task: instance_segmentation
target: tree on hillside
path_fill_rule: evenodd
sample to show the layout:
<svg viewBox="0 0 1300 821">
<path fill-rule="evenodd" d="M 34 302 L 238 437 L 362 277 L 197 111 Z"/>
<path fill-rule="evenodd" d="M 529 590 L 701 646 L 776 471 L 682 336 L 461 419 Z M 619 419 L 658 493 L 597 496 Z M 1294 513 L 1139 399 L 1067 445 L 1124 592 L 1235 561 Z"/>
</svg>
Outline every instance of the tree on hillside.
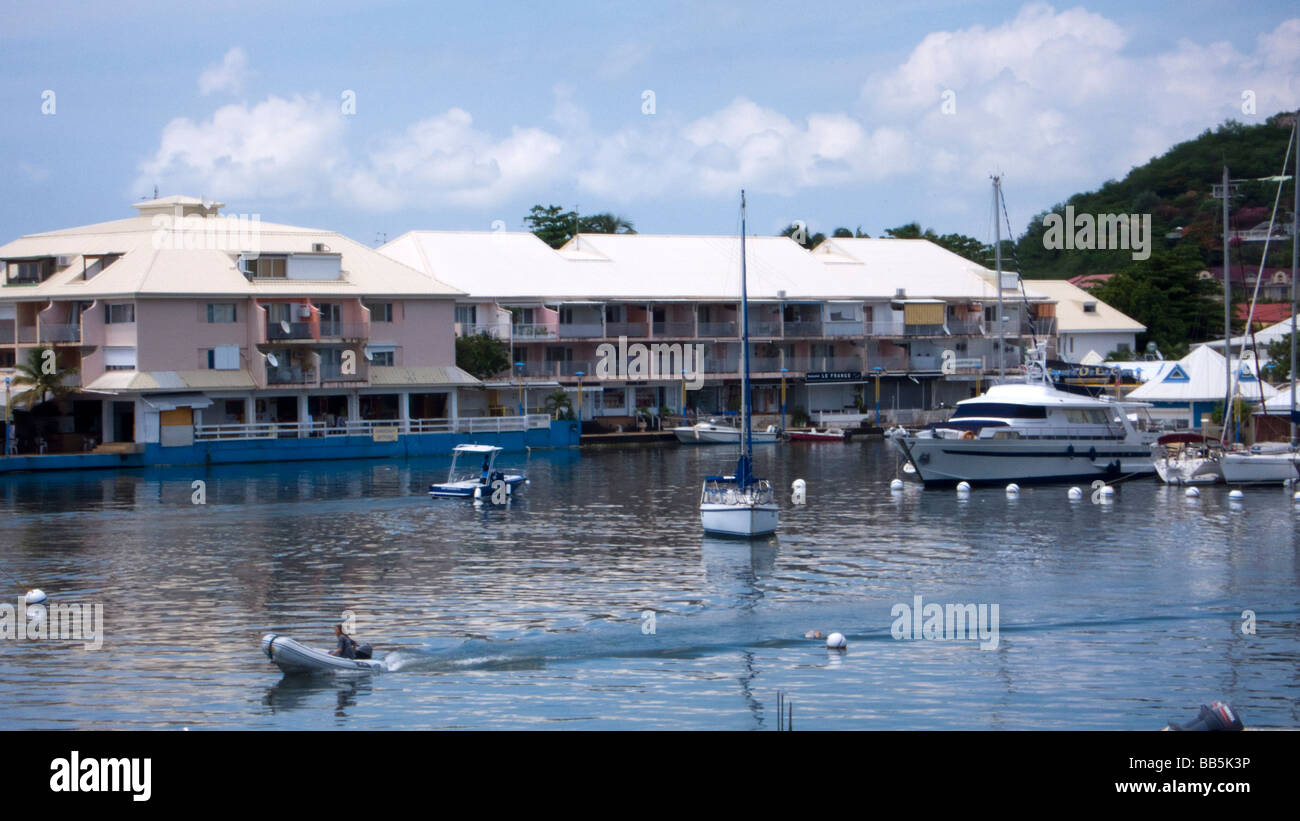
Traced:
<svg viewBox="0 0 1300 821">
<path fill-rule="evenodd" d="M 1272 380 L 1289 382 L 1292 378 L 1291 355 L 1291 334 L 1288 333 L 1283 337 L 1268 344 L 1267 351 L 1273 368 L 1269 375 Z"/>
<path fill-rule="evenodd" d="M 579 218 L 579 230 L 584 233 L 603 234 L 636 234 L 633 223 L 622 216 L 609 213 L 600 213 Z"/>
<path fill-rule="evenodd" d="M 812 233 L 810 229 L 801 223 L 792 223 L 781 232 L 780 236 L 790 237 L 800 244 L 806 249 L 810 250 L 826 239 L 824 233 Z"/>
<path fill-rule="evenodd" d="M 923 229 L 919 223 L 912 222 L 884 231 L 888 237 L 900 239 L 925 239 L 965 258 L 981 265 L 987 264 L 993 255 L 992 247 L 981 242 L 975 238 L 955 233 L 943 235 L 939 235 L 931 229 Z"/>
<path fill-rule="evenodd" d="M 511 368 L 509 349 L 505 342 L 483 333 L 458 337 L 456 341 L 456 366 L 480 380 L 491 378 Z"/>
</svg>

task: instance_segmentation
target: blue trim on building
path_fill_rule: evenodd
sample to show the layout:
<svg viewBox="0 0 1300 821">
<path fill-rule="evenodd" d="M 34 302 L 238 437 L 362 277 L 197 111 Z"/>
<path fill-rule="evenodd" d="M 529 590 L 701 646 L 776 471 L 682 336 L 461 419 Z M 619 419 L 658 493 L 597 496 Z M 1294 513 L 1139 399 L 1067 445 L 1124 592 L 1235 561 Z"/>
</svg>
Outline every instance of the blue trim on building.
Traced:
<svg viewBox="0 0 1300 821">
<path fill-rule="evenodd" d="M 158 444 L 146 444 L 143 453 L 125 454 L 63 454 L 36 456 L 12 456 L 0 458 L 0 474 L 23 471 L 112 469 L 168 466 L 351 459 L 400 458 L 450 455 L 455 445 L 471 443 L 501 446 L 507 451 L 521 451 L 527 448 L 563 448 L 579 446 L 578 422 L 553 420 L 546 429 L 497 433 L 433 433 L 400 435 L 396 442 L 376 442 L 367 436 L 355 436 L 316 438 L 228 440 L 199 442 L 191 446 L 165 447 Z"/>
</svg>

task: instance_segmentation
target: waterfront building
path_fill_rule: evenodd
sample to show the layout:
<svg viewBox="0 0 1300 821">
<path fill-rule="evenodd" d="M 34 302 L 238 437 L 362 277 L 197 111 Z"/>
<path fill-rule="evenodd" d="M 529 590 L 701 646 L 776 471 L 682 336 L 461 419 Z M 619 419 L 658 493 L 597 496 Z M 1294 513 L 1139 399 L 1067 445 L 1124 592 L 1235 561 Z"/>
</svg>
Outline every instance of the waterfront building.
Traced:
<svg viewBox="0 0 1300 821">
<path fill-rule="evenodd" d="M 1201 429 L 1216 407 L 1222 407 L 1227 390 L 1227 366 L 1224 356 L 1208 345 L 1199 345 L 1180 360 L 1146 364 L 1152 366 L 1146 381 L 1129 393 L 1127 398 L 1153 404 L 1148 413 L 1155 419 L 1178 429 Z M 1252 362 L 1234 360 L 1236 393 L 1250 405 L 1276 397 L 1278 391 L 1257 378 Z M 1129 363 L 1111 363 L 1122 368 Z"/>
<path fill-rule="evenodd" d="M 1145 326 L 1095 297 L 1083 288 L 1067 280 L 1037 280 L 1025 280 L 1028 287 L 1054 300 L 1057 337 L 1057 358 L 1068 363 L 1092 365 L 1102 363 L 1109 354 L 1126 351 L 1132 354 L 1136 349 L 1136 336 L 1146 330 Z"/>
<path fill-rule="evenodd" d="M 739 241 L 736 237 L 582 233 L 555 250 L 530 233 L 416 230 L 387 243 L 378 250 L 466 293 L 457 298 L 457 333 L 487 333 L 510 345 L 513 367 L 486 383 L 489 412 L 521 404 L 533 410 L 556 390 L 581 393 L 582 417 L 629 421 L 638 413 L 737 410 L 740 390 Z M 781 381 L 786 380 L 786 415 L 801 407 L 819 424 L 850 423 L 875 416 L 877 381 L 883 416 L 913 422 L 919 414 L 976 394 L 980 380 L 1020 366 L 1020 350 L 1034 338 L 1055 339 L 1054 301 L 1005 272 L 1003 297 L 1005 348 L 1001 348 L 996 323 L 998 297 L 996 273 L 925 240 L 831 238 L 809 252 L 787 237 L 748 238 L 750 351 L 755 411 L 770 418 L 780 413 Z M 645 376 L 630 370 L 597 373 L 602 359 L 636 345 L 703 347 L 702 373 L 681 375 L 675 365 Z"/>
<path fill-rule="evenodd" d="M 479 389 L 479 381 L 455 366 L 453 319 L 459 290 L 337 233 L 220 215 L 223 204 L 176 196 L 134 204 L 135 216 L 110 222 L 28 235 L 0 247 L 0 372 L 12 381 L 33 350 L 47 350 L 72 395 L 17 415 L 13 445 L 22 453 L 139 452 L 149 445 L 182 448 L 205 440 L 370 435 L 373 427 L 397 428 L 399 433 L 444 428 L 459 415 L 460 392 Z M 10 398 L 22 388 L 10 384 Z"/>
</svg>

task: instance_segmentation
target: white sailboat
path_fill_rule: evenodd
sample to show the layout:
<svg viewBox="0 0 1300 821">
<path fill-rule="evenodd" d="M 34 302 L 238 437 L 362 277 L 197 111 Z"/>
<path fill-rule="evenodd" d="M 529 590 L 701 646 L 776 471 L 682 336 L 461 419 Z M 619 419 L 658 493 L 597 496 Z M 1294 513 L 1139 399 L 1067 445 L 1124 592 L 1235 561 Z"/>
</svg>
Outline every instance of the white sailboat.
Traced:
<svg viewBox="0 0 1300 821">
<path fill-rule="evenodd" d="M 701 522 L 705 533 L 727 536 L 750 537 L 766 535 L 776 531 L 779 519 L 779 509 L 770 483 L 753 475 L 752 455 L 753 441 L 751 414 L 749 353 L 749 335 L 745 243 L 745 195 L 741 191 L 741 230 L 740 234 L 742 343 L 742 414 L 740 430 L 741 451 L 733 475 L 706 476 L 702 488 L 700 503 Z"/>
</svg>

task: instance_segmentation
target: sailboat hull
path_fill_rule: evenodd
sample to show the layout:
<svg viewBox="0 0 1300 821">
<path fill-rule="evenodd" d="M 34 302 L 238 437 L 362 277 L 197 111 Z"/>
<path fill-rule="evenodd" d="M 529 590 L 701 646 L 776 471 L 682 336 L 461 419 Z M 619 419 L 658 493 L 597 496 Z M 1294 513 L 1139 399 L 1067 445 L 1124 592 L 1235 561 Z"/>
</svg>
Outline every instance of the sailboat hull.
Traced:
<svg viewBox="0 0 1300 821">
<path fill-rule="evenodd" d="M 743 504 L 706 504 L 700 507 L 702 525 L 705 532 L 712 535 L 747 537 L 767 535 L 775 532 L 778 526 L 779 508 L 774 504 L 747 505 Z"/>
<path fill-rule="evenodd" d="M 1229 484 L 1268 483 L 1280 482 L 1296 479 L 1298 475 L 1295 457 L 1290 454 L 1225 453 L 1220 457 L 1219 468 L 1225 482 Z"/>
</svg>

